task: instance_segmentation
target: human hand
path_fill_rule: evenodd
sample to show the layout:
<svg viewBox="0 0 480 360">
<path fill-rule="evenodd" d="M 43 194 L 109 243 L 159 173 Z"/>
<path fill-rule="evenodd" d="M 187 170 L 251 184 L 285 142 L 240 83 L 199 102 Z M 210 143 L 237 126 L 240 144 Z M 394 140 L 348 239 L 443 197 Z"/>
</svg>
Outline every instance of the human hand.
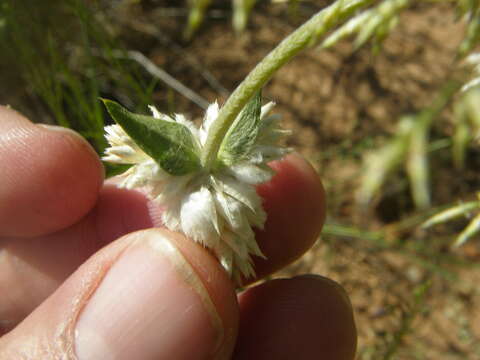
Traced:
<svg viewBox="0 0 480 360">
<path fill-rule="evenodd" d="M 66 129 L 34 125 L 14 111 L 0 107 L 0 336 L 0 359 L 231 359 L 314 359 L 345 360 L 354 358 L 356 335 L 351 306 L 343 289 L 331 280 L 317 276 L 306 276 L 265 282 L 236 295 L 233 285 L 221 266 L 207 250 L 183 236 L 161 228 L 160 210 L 139 192 L 122 189 L 103 182 L 103 169 L 94 151 L 80 136 Z M 255 259 L 258 280 L 281 268 L 303 254 L 315 241 L 321 228 L 324 215 L 324 196 L 322 187 L 313 169 L 300 157 L 293 155 L 271 165 L 278 171 L 272 181 L 259 187 L 268 216 L 265 230 L 257 232 L 257 240 L 268 260 Z"/>
</svg>

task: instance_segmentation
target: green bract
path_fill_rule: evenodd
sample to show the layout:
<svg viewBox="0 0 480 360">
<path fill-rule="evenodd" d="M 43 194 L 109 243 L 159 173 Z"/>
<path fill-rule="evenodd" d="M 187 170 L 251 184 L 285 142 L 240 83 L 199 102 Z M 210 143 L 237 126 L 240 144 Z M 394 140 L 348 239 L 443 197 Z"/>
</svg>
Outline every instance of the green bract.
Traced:
<svg viewBox="0 0 480 360">
<path fill-rule="evenodd" d="M 247 104 L 231 126 L 228 131 L 220 146 L 218 157 L 222 162 L 228 165 L 231 165 L 246 158 L 250 153 L 257 137 L 259 129 L 261 110 L 261 94 L 259 91 Z"/>
<path fill-rule="evenodd" d="M 103 101 L 108 111 L 112 117 L 146 154 L 152 158 L 160 165 L 163 170 L 172 175 L 184 175 L 199 169 L 201 167 L 199 155 L 199 148 L 192 134 L 188 128 L 182 124 L 172 121 L 159 119 L 149 116 L 134 114 L 130 112 L 114 101 L 104 99 Z"/>
</svg>

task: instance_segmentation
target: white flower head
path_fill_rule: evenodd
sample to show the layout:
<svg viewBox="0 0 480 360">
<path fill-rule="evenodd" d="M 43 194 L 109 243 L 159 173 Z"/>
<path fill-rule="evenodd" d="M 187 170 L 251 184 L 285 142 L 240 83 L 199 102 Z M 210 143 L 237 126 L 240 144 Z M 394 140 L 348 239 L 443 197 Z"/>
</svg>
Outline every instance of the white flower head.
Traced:
<svg viewBox="0 0 480 360">
<path fill-rule="evenodd" d="M 162 219 L 165 226 L 171 230 L 183 232 L 189 238 L 212 250 L 237 284 L 241 283 L 242 277 L 252 277 L 254 273 L 250 255 L 263 256 L 255 240 L 254 227 L 262 229 L 266 220 L 261 200 L 254 186 L 272 179 L 273 172 L 266 162 L 283 157 L 288 150 L 278 145 L 279 140 L 288 133 L 279 127 L 278 117 L 268 115 L 274 104 L 270 102 L 262 107 L 258 114 L 259 120 L 253 141 L 249 144 L 248 151 L 237 157 L 230 157 L 227 164 L 223 162 L 208 171 L 202 167 L 183 173 L 174 175 L 162 168 L 157 159 L 146 153 L 127 133 L 120 125 L 106 126 L 106 137 L 110 145 L 106 150 L 103 160 L 113 163 L 133 165 L 122 176 L 121 187 L 130 188 L 146 187 L 152 199 L 163 207 Z M 215 102 L 208 107 L 200 129 L 182 115 L 169 116 L 162 114 L 153 106 L 149 107 L 155 119 L 183 125 L 182 129 L 188 129 L 195 147 L 201 152 L 206 142 L 210 127 L 219 115 L 219 105 Z"/>
</svg>

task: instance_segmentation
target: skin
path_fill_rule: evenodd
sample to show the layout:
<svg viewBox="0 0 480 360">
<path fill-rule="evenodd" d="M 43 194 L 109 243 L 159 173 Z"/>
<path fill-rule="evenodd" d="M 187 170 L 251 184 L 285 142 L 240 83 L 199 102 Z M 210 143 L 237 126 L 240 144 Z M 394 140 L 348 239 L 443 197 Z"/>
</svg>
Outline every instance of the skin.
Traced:
<svg viewBox="0 0 480 360">
<path fill-rule="evenodd" d="M 160 218 L 161 211 L 140 192 L 120 189 L 103 179 L 103 168 L 96 154 L 86 141 L 73 131 L 36 125 L 12 110 L 0 107 L 0 279 L 0 359 L 74 359 L 95 358 L 178 359 L 184 357 L 191 359 L 316 359 L 345 360 L 355 358 L 356 332 L 351 305 L 342 287 L 329 279 L 312 275 L 264 282 L 249 288 L 238 295 L 226 273 L 209 251 L 183 236 L 162 228 Z M 258 187 L 268 218 L 265 229 L 257 232 L 257 240 L 267 259 L 254 259 L 257 278 L 245 280 L 245 285 L 255 282 L 291 263 L 310 248 L 319 235 L 324 220 L 325 198 L 321 182 L 312 167 L 298 155 L 292 155 L 270 165 L 278 172 L 271 181 Z M 161 307 L 179 309 L 179 317 L 172 311 L 158 314 L 158 321 L 149 321 Z M 162 322 L 170 314 L 179 321 Z M 108 312 L 118 308 L 119 316 L 109 316 Z M 116 292 L 129 296 L 109 299 Z M 124 326 L 133 326 L 135 331 L 122 331 Z"/>
</svg>

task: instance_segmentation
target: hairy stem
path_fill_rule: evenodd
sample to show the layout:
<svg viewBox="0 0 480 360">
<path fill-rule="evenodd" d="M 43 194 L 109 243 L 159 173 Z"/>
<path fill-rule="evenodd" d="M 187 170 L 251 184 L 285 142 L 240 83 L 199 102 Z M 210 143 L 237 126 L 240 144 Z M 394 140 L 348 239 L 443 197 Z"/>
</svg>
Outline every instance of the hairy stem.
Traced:
<svg viewBox="0 0 480 360">
<path fill-rule="evenodd" d="M 236 117 L 251 97 L 264 86 L 265 83 L 272 77 L 275 72 L 303 49 L 316 43 L 318 38 L 332 28 L 340 21 L 351 14 L 356 10 L 371 3 L 374 0 L 337 0 L 336 2 L 321 11 L 315 15 L 308 21 L 287 37 L 258 64 L 235 90 L 228 99 L 221 109 L 217 119 L 211 126 L 202 156 L 202 163 L 205 168 L 210 169 L 214 164 L 217 158 L 217 154 L 223 139 Z"/>
</svg>

